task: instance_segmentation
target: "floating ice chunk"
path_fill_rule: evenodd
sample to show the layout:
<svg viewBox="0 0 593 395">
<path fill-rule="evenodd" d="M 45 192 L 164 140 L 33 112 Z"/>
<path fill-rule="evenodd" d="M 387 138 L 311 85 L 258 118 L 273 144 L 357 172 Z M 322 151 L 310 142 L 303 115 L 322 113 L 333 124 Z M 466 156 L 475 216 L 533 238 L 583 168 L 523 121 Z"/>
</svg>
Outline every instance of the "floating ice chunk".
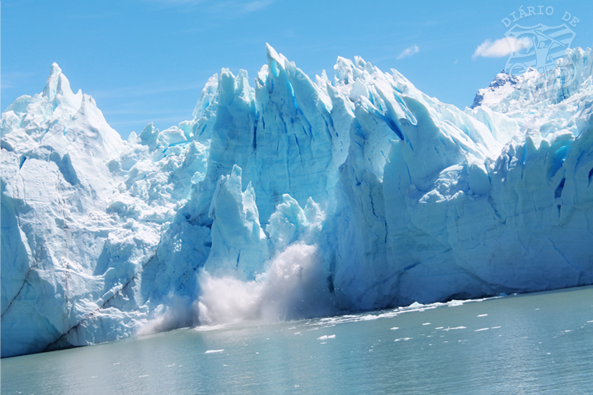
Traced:
<svg viewBox="0 0 593 395">
<path fill-rule="evenodd" d="M 334 334 L 332 335 L 325 335 L 318 338 L 316 339 L 318 340 L 322 340 L 333 339 L 337 336 Z"/>
</svg>

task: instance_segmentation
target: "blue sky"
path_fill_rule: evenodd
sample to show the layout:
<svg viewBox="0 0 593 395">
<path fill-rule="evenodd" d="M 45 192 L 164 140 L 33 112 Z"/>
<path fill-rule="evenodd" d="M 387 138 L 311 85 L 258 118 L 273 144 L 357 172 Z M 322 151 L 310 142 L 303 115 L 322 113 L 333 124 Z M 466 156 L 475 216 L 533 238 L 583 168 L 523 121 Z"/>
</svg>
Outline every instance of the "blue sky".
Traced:
<svg viewBox="0 0 593 395">
<path fill-rule="evenodd" d="M 394 67 L 427 94 L 462 108 L 471 105 L 477 89 L 487 86 L 504 67 L 509 55 L 494 57 L 475 56 L 477 48 L 487 40 L 494 44 L 508 29 L 501 21 L 513 12 L 520 17 L 519 7 L 527 8 L 531 4 L 506 0 L 428 1 L 370 0 L 366 2 L 327 0 L 128 0 L 62 1 L 4 0 L 1 5 L 2 19 L 1 72 L 2 76 L 1 105 L 2 111 L 22 94 L 32 95 L 42 91 L 52 62 L 57 62 L 70 81 L 73 89 L 92 95 L 109 123 L 126 138 L 132 130 L 138 132 L 151 120 L 161 130 L 191 118 L 192 110 L 207 79 L 225 66 L 235 73 L 241 69 L 248 70 L 251 81 L 266 60 L 265 45 L 266 41 L 313 78 L 325 69 L 331 78 L 337 56 L 352 58 L 357 55 L 386 71 Z M 540 23 L 550 26 L 562 24 L 566 12 L 580 20 L 572 29 L 576 35 L 571 46 L 591 47 L 593 43 L 593 2 L 588 0 L 570 1 L 550 1 L 543 2 L 544 16 L 532 15 L 516 22 L 528 27 Z M 548 6 L 554 8 L 551 15 L 544 14 Z"/>
</svg>

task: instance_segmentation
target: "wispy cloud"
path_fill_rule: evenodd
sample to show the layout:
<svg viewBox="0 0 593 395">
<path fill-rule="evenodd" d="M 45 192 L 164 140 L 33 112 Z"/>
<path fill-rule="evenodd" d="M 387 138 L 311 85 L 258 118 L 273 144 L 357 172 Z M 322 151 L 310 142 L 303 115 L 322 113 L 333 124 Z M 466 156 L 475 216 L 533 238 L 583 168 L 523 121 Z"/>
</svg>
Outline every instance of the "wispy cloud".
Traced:
<svg viewBox="0 0 593 395">
<path fill-rule="evenodd" d="M 135 86 L 122 87 L 103 90 L 95 90 L 89 93 L 95 98 L 106 99 L 118 98 L 137 97 L 151 95 L 156 95 L 165 93 L 186 91 L 193 90 L 200 90 L 204 87 L 204 83 L 198 84 L 197 83 L 191 84 L 171 84 L 161 83 L 158 85 L 150 85 L 146 84 Z"/>
<path fill-rule="evenodd" d="M 526 38 L 517 39 L 513 37 L 506 37 L 494 41 L 494 42 L 488 39 L 478 46 L 472 56 L 473 59 L 480 57 L 504 57 L 522 49 L 531 47 L 532 44 L 530 40 Z"/>
<path fill-rule="evenodd" d="M 10 89 L 21 86 L 25 80 L 29 80 L 40 76 L 40 72 L 23 72 L 20 71 L 16 72 L 2 72 L 1 79 L 1 89 Z"/>
<path fill-rule="evenodd" d="M 163 7 L 194 7 L 208 2 L 208 0 L 144 0 L 153 4 L 157 4 Z"/>
<path fill-rule="evenodd" d="M 192 11 L 197 10 L 208 13 L 216 17 L 231 19 L 244 16 L 248 14 L 262 10 L 275 3 L 278 0 L 228 0 L 224 1 L 202 0 L 144 0 L 166 8 L 180 8 L 184 11 Z"/>
<path fill-rule="evenodd" d="M 415 44 L 414 45 L 408 48 L 407 48 L 398 55 L 397 59 L 402 59 L 413 55 L 419 52 L 420 51 L 419 47 Z"/>
<path fill-rule="evenodd" d="M 252 1 L 247 3 L 242 6 L 242 11 L 245 13 L 249 13 L 253 12 L 258 11 L 267 7 L 275 2 L 275 0 L 260 0 L 256 1 Z"/>
<path fill-rule="evenodd" d="M 209 7 L 208 7 L 207 11 L 220 17 L 231 19 L 241 17 L 264 9 L 273 4 L 277 0 L 253 0 L 249 1 L 241 0 L 230 0 L 228 1 L 222 1 L 216 2 Z"/>
<path fill-rule="evenodd" d="M 116 17 L 120 15 L 119 13 L 115 12 L 106 11 L 106 12 L 91 14 L 75 14 L 69 15 L 69 18 L 85 20 L 86 19 L 104 19 Z"/>
</svg>

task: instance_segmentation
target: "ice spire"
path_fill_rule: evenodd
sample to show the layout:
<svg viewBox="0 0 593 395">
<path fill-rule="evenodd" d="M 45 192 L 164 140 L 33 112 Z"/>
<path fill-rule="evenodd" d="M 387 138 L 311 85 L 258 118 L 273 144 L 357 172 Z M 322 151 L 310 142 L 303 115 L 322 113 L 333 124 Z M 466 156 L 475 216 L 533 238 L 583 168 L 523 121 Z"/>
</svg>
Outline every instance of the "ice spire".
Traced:
<svg viewBox="0 0 593 395">
<path fill-rule="evenodd" d="M 50 68 L 50 73 L 43 91 L 43 96 L 47 97 L 48 101 L 52 102 L 57 99 L 55 106 L 62 103 L 67 105 L 76 110 L 81 106 L 82 94 L 80 90 L 76 95 L 72 91 L 68 80 L 57 63 L 53 62 Z"/>
</svg>

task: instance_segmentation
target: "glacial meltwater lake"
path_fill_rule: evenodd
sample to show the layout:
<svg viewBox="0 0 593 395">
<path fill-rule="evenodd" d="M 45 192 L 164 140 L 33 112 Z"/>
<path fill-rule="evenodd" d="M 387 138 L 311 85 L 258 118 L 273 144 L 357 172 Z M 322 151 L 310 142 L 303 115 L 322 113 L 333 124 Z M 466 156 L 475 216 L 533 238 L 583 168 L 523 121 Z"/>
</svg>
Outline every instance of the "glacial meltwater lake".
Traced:
<svg viewBox="0 0 593 395">
<path fill-rule="evenodd" d="M 1 363 L 1 394 L 286 394 L 593 394 L 593 286 L 552 292 L 510 296 L 479 301 L 452 302 L 328 318 L 305 320 L 266 325 L 243 324 L 219 328 L 184 329 L 88 347 L 3 359 Z"/>
</svg>

